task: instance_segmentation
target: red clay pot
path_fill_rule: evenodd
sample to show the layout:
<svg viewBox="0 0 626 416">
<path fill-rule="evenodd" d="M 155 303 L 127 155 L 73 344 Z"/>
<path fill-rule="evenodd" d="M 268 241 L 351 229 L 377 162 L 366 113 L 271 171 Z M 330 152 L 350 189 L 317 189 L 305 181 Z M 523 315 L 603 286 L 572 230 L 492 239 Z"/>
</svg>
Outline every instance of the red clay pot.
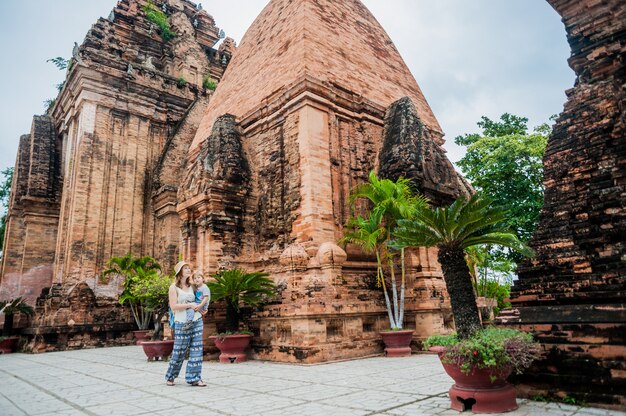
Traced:
<svg viewBox="0 0 626 416">
<path fill-rule="evenodd" d="M 505 381 L 512 372 L 512 368 L 503 368 L 496 372 L 475 368 L 468 374 L 463 373 L 458 366 L 442 362 L 444 369 L 449 376 L 454 379 L 455 383 L 449 390 L 449 394 L 452 409 L 460 412 L 471 409 L 473 413 L 500 413 L 512 411 L 517 409 L 516 394 L 515 388 Z M 433 347 L 429 350 L 438 353 L 440 360 L 445 352 L 445 347 Z M 491 376 L 496 377 L 493 381 Z"/>
<path fill-rule="evenodd" d="M 411 350 L 410 345 L 414 331 L 412 330 L 402 330 L 398 331 L 387 331 L 379 333 L 382 337 L 386 347 L 385 350 L 385 356 L 390 357 L 406 357 L 411 355 Z"/>
<path fill-rule="evenodd" d="M 174 344 L 174 340 L 164 340 L 160 341 L 144 341 L 140 343 L 149 361 L 153 361 L 164 360 L 168 358 L 172 353 Z"/>
<path fill-rule="evenodd" d="M 143 342 L 148 340 L 149 338 L 149 330 L 138 330 L 136 331 L 132 331 L 136 340 L 136 345 L 140 345 Z"/>
<path fill-rule="evenodd" d="M 0 354 L 6 354 L 14 352 L 16 348 L 17 342 L 19 341 L 19 337 L 8 337 L 1 341 L 0 342 Z"/>
<path fill-rule="evenodd" d="M 250 343 L 252 336 L 245 334 L 237 335 L 211 336 L 210 339 L 214 340 L 216 346 L 221 352 L 219 359 L 220 363 L 240 363 L 248 360 L 244 351 Z"/>
</svg>

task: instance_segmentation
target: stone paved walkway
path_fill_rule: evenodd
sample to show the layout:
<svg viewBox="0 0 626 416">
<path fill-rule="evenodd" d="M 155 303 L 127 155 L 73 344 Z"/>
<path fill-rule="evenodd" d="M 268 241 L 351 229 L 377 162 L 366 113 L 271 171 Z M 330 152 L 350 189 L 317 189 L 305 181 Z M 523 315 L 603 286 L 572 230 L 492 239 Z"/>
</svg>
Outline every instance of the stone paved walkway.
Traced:
<svg viewBox="0 0 626 416">
<path fill-rule="evenodd" d="M 188 387 L 180 377 L 174 387 L 165 387 L 164 378 L 167 362 L 147 362 L 140 347 L 123 347 L 36 355 L 16 354 L 0 356 L 0 416 L 23 415 L 147 415 L 188 416 L 237 415 L 356 416 L 363 415 L 380 416 L 459 415 L 450 409 L 446 393 L 451 383 L 435 356 L 421 355 L 397 359 L 374 358 L 312 366 L 300 366 L 253 361 L 237 365 L 223 365 L 213 362 L 204 362 L 203 378 L 210 385 L 206 388 Z M 543 416 L 572 415 L 581 416 L 626 415 L 620 412 L 520 400 L 521 408 L 508 416 L 539 415 Z"/>
</svg>

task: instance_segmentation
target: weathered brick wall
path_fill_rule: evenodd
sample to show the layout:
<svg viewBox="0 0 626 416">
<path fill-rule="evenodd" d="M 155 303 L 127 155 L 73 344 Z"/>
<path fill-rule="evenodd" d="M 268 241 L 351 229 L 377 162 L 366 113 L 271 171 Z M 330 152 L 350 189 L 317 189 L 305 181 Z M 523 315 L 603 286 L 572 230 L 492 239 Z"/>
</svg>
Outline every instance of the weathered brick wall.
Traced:
<svg viewBox="0 0 626 416">
<path fill-rule="evenodd" d="M 250 132 L 246 140 L 246 149 L 250 159 L 252 186 L 252 193 L 247 204 L 245 225 L 246 233 L 246 249 L 250 252 L 264 252 L 274 247 L 274 251 L 287 245 L 293 240 L 291 233 L 291 225 L 295 219 L 295 212 L 300 204 L 300 177 L 299 170 L 300 162 L 297 142 L 299 113 L 291 113 L 271 127 Z"/>
<path fill-rule="evenodd" d="M 248 161 L 244 153 L 240 128 L 232 115 L 225 115 L 216 120 L 211 134 L 203 144 L 200 152 L 190 164 L 179 190 L 179 199 L 181 203 L 176 207 L 183 221 L 183 242 L 185 259 L 194 261 L 199 270 L 206 272 L 218 270 L 219 266 L 218 261 L 231 261 L 241 252 L 245 203 L 250 187 L 250 170 Z"/>
<path fill-rule="evenodd" d="M 11 297 L 13 292 L 17 290 L 17 280 L 9 284 L 6 274 L 18 271 L 24 251 L 24 241 L 25 229 L 21 199 L 26 195 L 28 187 L 28 174 L 31 160 L 30 156 L 31 140 L 31 135 L 22 135 L 20 139 L 10 194 L 9 204 L 6 222 L 6 229 L 3 247 L 2 266 L 2 275 L 0 275 L 0 282 L 2 282 L 2 298 Z M 11 285 L 10 289 L 7 285 Z"/>
<path fill-rule="evenodd" d="M 514 308 L 503 313 L 502 322 L 535 332 L 543 346 L 547 356 L 519 380 L 528 394 L 568 395 L 585 402 L 626 409 L 626 336 L 626 89 L 626 63 L 623 58 L 626 50 L 626 2 L 619 0 L 584 1 L 574 0 L 548 0 L 563 18 L 572 52 L 569 62 L 577 75 L 576 86 L 567 92 L 568 100 L 549 140 L 544 160 L 545 174 L 545 204 L 538 229 L 531 243 L 538 255 L 520 267 L 519 278 L 510 294 Z"/>
<path fill-rule="evenodd" d="M 32 305 L 43 289 L 51 284 L 55 245 L 57 234 L 61 182 L 60 171 L 61 156 L 58 148 L 56 135 L 50 117 L 46 116 L 34 116 L 30 135 L 21 137 L 15 170 L 8 216 L 3 259 L 0 297 L 4 299 L 22 296 Z"/>
<path fill-rule="evenodd" d="M 467 196 L 473 192 L 471 188 L 463 178 L 457 173 L 441 147 L 436 142 L 441 141 L 440 134 L 424 124 L 415 106 L 409 98 L 405 97 L 392 104 L 387 111 L 385 120 L 384 143 L 379 158 L 380 168 L 379 172 L 380 176 L 394 180 L 403 177 L 410 180 L 415 190 L 430 199 L 431 203 L 438 206 L 448 205 L 461 195 Z"/>
<path fill-rule="evenodd" d="M 170 271 L 178 260 L 182 239 L 180 218 L 176 210 L 178 190 L 185 172 L 188 150 L 199 123 L 207 107 L 209 100 L 209 95 L 197 98 L 190 110 L 165 143 L 155 167 L 149 178 L 151 184 L 151 208 L 149 203 L 148 210 L 152 210 L 154 214 L 154 247 L 152 251 L 166 271 Z"/>
</svg>

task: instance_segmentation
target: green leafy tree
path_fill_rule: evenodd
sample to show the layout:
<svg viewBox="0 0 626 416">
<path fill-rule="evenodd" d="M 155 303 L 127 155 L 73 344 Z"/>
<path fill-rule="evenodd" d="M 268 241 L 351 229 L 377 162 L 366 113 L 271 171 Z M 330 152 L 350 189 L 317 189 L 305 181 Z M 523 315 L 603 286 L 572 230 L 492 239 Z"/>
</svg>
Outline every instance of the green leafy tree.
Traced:
<svg viewBox="0 0 626 416">
<path fill-rule="evenodd" d="M 477 190 L 481 191 L 484 196 L 492 199 L 496 205 L 508 211 L 504 222 L 524 243 L 529 241 L 536 227 L 544 200 L 543 171 L 543 157 L 551 128 L 547 125 L 538 126 L 533 133 L 528 133 L 528 119 L 505 113 L 500 117 L 500 121 L 494 121 L 484 116 L 478 124 L 482 130 L 482 134 L 469 134 L 457 137 L 454 141 L 459 145 L 468 147 L 466 155 L 457 163 L 464 175 Z M 521 260 L 519 254 L 506 250 L 497 249 L 493 252 L 496 256 L 516 263 Z"/>
<path fill-rule="evenodd" d="M 6 221 L 8 213 L 8 207 L 13 177 L 14 168 L 10 167 L 2 171 L 3 179 L 0 185 L 0 205 L 2 208 L 3 214 L 0 220 L 0 250 L 3 250 L 4 237 L 6 229 Z"/>
<path fill-rule="evenodd" d="M 66 59 L 60 56 L 52 58 L 46 60 L 46 62 L 49 62 L 53 64 L 60 70 L 67 70 L 65 69 L 71 70 L 72 65 L 74 60 L 70 59 Z M 48 99 L 44 101 L 44 106 L 46 113 L 49 113 L 54 106 L 56 102 L 56 98 L 52 99 Z M 65 81 L 61 82 L 55 86 L 60 93 L 62 91 L 65 85 Z"/>
<path fill-rule="evenodd" d="M 476 245 L 498 245 L 510 248 L 528 256 L 532 255 L 532 250 L 519 240 L 516 235 L 508 231 L 504 222 L 506 218 L 505 212 L 501 207 L 494 205 L 487 199 L 482 199 L 478 193 L 467 200 L 463 197 L 459 198 L 450 207 L 432 208 L 428 207 L 417 211 L 414 219 L 398 221 L 398 226 L 395 230 L 393 245 L 408 247 L 438 247 L 438 259 L 441 265 L 449 295 L 458 335 L 462 339 L 468 338 L 481 327 L 480 320 L 469 269 L 465 259 L 465 250 Z"/>
<path fill-rule="evenodd" d="M 494 256 L 489 246 L 473 246 L 466 249 L 466 260 L 472 277 L 476 295 L 497 300 L 497 305 L 494 309 L 494 314 L 497 316 L 500 310 L 512 305 L 504 300 L 509 297 L 512 281 L 512 276 L 514 263 Z"/>
<path fill-rule="evenodd" d="M 241 318 L 241 313 L 240 304 L 251 306 L 258 306 L 269 296 L 274 295 L 274 282 L 268 278 L 268 273 L 256 272 L 249 273 L 244 270 L 235 268 L 217 272 L 214 276 L 214 281 L 207 283 L 211 293 L 211 299 L 215 301 L 224 299 L 227 305 L 226 316 L 227 331 L 231 332 L 235 332 L 239 331 L 239 325 Z"/>
<path fill-rule="evenodd" d="M 57 57 L 46 60 L 46 62 L 50 62 L 54 64 L 59 70 L 64 70 L 68 68 L 71 61 L 62 57 Z"/>
<path fill-rule="evenodd" d="M 152 310 L 146 304 L 142 303 L 142 299 L 135 290 L 136 286 L 141 285 L 144 281 L 158 278 L 161 267 L 155 259 L 149 256 L 139 257 L 135 257 L 128 253 L 126 256 L 110 258 L 107 264 L 108 269 L 102 273 L 102 278 L 106 278 L 109 274 L 116 274 L 124 277 L 123 290 L 118 301 L 122 304 L 129 304 L 131 311 L 139 329 L 144 330 L 148 329 L 152 316 Z"/>
<path fill-rule="evenodd" d="M 170 286 L 174 280 L 173 276 L 161 275 L 155 270 L 151 270 L 147 272 L 141 271 L 142 276 L 131 286 L 128 296 L 135 302 L 141 305 L 147 316 L 150 315 L 154 318 L 154 332 L 152 336 L 153 339 L 159 339 L 162 332 L 161 318 L 169 309 L 169 299 L 168 295 Z"/>
<path fill-rule="evenodd" d="M 379 179 L 372 170 L 368 182 L 355 187 L 351 195 L 353 205 L 357 199 L 367 199 L 372 207 L 367 218 L 358 217 L 348 222 L 342 244 L 350 243 L 358 245 L 367 252 L 376 254 L 377 262 L 377 282 L 382 286 L 390 322 L 391 330 L 398 330 L 403 328 L 405 290 L 406 283 L 405 262 L 405 247 L 400 247 L 396 250 L 388 245 L 398 220 L 412 218 L 418 210 L 424 208 L 427 204 L 427 199 L 412 192 L 410 181 L 401 177 L 395 182 L 388 179 Z M 399 254 L 400 258 L 401 274 L 400 295 L 398 296 L 397 280 L 395 273 L 395 260 Z M 386 265 L 389 275 L 389 289 L 383 265 Z M 387 290 L 391 289 L 391 297 Z"/>
</svg>

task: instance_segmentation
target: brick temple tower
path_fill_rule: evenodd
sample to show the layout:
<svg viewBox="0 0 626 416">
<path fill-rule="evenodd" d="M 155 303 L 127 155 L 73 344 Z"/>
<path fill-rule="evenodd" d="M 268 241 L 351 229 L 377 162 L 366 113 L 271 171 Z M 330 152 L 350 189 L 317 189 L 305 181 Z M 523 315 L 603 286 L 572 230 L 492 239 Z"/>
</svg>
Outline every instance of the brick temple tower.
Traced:
<svg viewBox="0 0 626 416">
<path fill-rule="evenodd" d="M 117 334 L 132 328 L 130 314 L 115 301 L 119 291 L 119 278 L 103 282 L 98 278 L 110 257 L 129 254 L 154 256 L 168 268 L 177 261 L 180 243 L 180 221 L 175 209 L 177 188 L 190 144 L 212 93 L 202 87 L 205 76 L 219 82 L 234 50 L 234 43 L 228 38 L 217 48 L 221 31 L 207 12 L 186 0 L 154 1 L 151 6 L 164 13 L 176 36 L 167 40 L 155 24 L 148 19 L 145 12 L 148 2 L 143 0 L 120 0 L 107 18 L 100 18 L 90 29 L 81 45 L 75 45 L 66 80 L 53 106 L 46 115 L 34 117 L 31 133 L 21 137 L 12 190 L 0 277 L 0 299 L 24 296 L 31 305 L 37 300 L 37 312 L 32 327 L 27 330 L 43 348 L 62 348 L 111 343 L 113 328 Z"/>
<path fill-rule="evenodd" d="M 621 409 L 626 408 L 626 91 L 626 5 L 623 0 L 548 0 L 563 18 L 572 52 L 569 62 L 577 77 L 576 86 L 567 92 L 568 100 L 554 128 L 545 153 L 545 203 L 538 228 L 531 242 L 538 256 L 519 267 L 519 278 L 511 292 L 512 309 L 504 311 L 499 320 L 507 325 L 534 332 L 544 348 L 546 356 L 518 380 L 530 396 L 548 394 Z"/>
<path fill-rule="evenodd" d="M 371 169 L 386 177 L 408 176 L 434 203 L 444 203 L 469 190 L 442 151 L 443 133 L 418 85 L 387 34 L 359 0 L 272 0 L 249 28 L 212 99 L 190 149 L 185 178 L 179 188 L 178 212 L 183 224 L 183 256 L 206 273 L 234 265 L 268 272 L 283 290 L 281 297 L 250 320 L 255 332 L 255 350 L 259 357 L 273 360 L 311 362 L 360 356 L 381 352 L 378 331 L 387 328 L 382 292 L 371 284 L 374 279 L 375 261 L 349 246 L 347 252 L 336 245 L 352 212 L 347 199 L 352 188 L 366 181 Z M 452 326 L 440 269 L 433 250 L 421 249 L 412 253 L 407 304 L 407 327 L 417 328 L 416 337 L 423 337 Z"/>
</svg>

